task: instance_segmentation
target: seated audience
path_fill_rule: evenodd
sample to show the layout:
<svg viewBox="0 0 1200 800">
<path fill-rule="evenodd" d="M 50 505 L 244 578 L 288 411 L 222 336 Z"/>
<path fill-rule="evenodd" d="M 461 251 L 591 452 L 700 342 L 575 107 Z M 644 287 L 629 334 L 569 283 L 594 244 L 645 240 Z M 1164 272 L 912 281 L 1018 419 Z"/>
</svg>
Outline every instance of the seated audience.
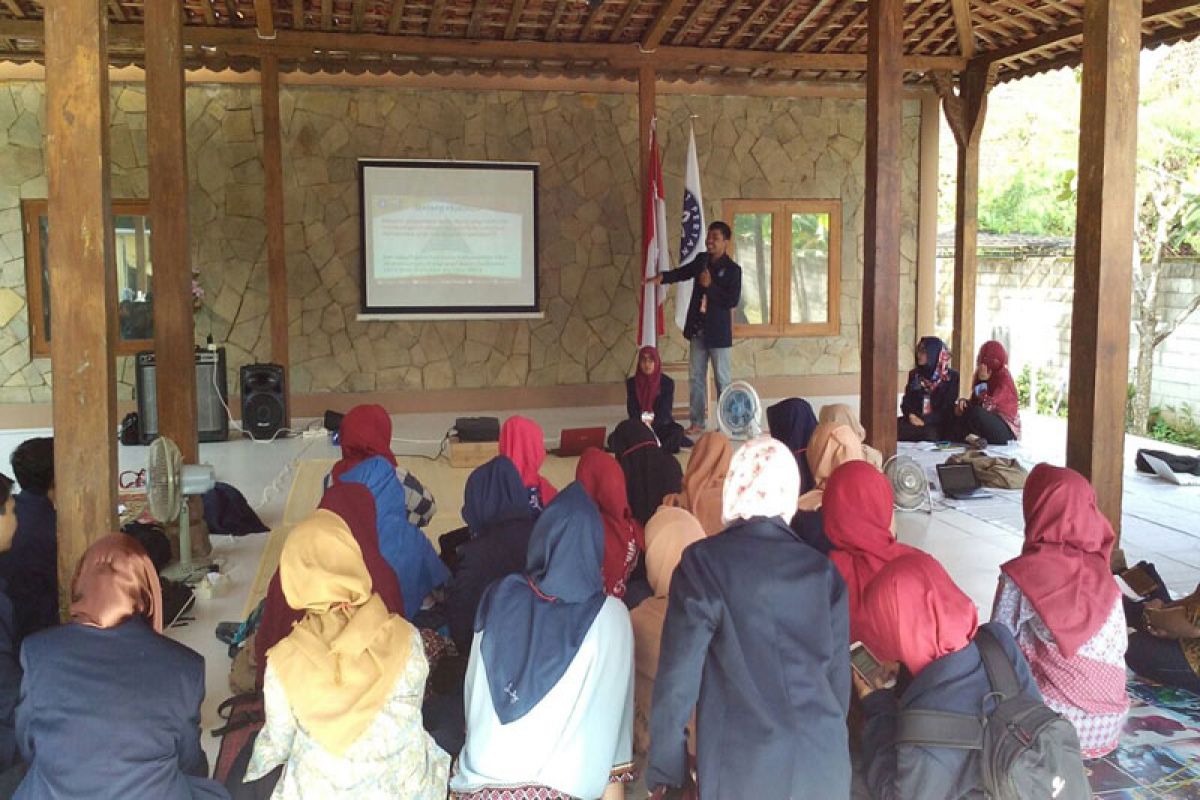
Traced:
<svg viewBox="0 0 1200 800">
<path fill-rule="evenodd" d="M 1007 367 L 1008 357 L 1003 345 L 996 341 L 989 341 L 982 346 L 979 353 L 971 398 L 957 400 L 955 407 L 959 441 L 971 435 L 979 437 L 989 444 L 1000 446 L 1020 438 L 1019 398 L 1014 381 Z"/>
<path fill-rule="evenodd" d="M 643 526 L 657 510 L 667 495 L 680 492 L 683 471 L 677 458 L 660 447 L 649 427 L 638 420 L 625 420 L 618 424 L 609 438 L 608 443 L 624 474 L 628 500 L 635 519 Z"/>
<path fill-rule="evenodd" d="M 812 435 L 819 422 L 810 404 L 805 400 L 798 398 L 788 398 L 767 408 L 766 413 L 770 435 L 786 445 L 796 459 L 800 475 L 800 493 L 808 492 L 815 486 L 806 455 Z"/>
<path fill-rule="evenodd" d="M 821 508 L 825 488 L 830 477 L 837 468 L 850 461 L 866 461 L 860 438 L 851 428 L 843 423 L 819 423 L 812 435 L 806 454 L 814 484 L 812 489 L 802 494 L 798 500 L 798 508 L 803 511 L 816 511 Z"/>
<path fill-rule="evenodd" d="M 529 502 L 535 512 L 539 512 L 555 499 L 558 490 L 539 473 L 546 456 L 544 435 L 540 426 L 532 420 L 515 414 L 506 420 L 501 427 L 499 443 L 499 454 L 510 459 L 516 467 L 528 492 Z"/>
<path fill-rule="evenodd" d="M 984 797 L 980 751 L 961 748 L 916 746 L 896 743 L 899 713 L 911 710 L 930 710 L 975 715 L 991 713 L 996 703 L 977 644 L 977 611 L 973 602 L 955 585 L 937 560 L 916 550 L 885 565 L 867 588 L 862 607 L 872 630 L 871 652 L 881 661 L 900 663 L 913 678 L 903 691 L 867 685 L 856 676 L 855 687 L 862 700 L 865 720 L 862 751 L 866 782 L 873 797 L 900 800 L 935 800 Z M 995 638 L 1015 668 L 1023 693 L 1040 700 L 1037 686 L 1020 651 L 1006 627 L 991 622 L 983 626 Z"/>
<path fill-rule="evenodd" d="M 951 368 L 951 355 L 944 342 L 936 337 L 924 337 L 918 341 L 915 354 L 916 364 L 909 374 L 901 404 L 901 415 L 898 419 L 898 441 L 935 441 L 955 435 L 955 406 L 959 397 L 960 383 L 958 371 Z"/>
<path fill-rule="evenodd" d="M 466 679 L 467 739 L 450 782 L 451 797 L 479 800 L 508 797 L 624 798 L 623 783 L 632 779 L 633 643 L 628 613 L 618 600 L 606 597 L 599 567 L 604 553 L 603 527 L 596 508 L 580 485 L 572 484 L 540 516 L 532 534 L 524 574 L 507 576 L 491 586 L 481 601 Z"/>
<path fill-rule="evenodd" d="M 334 465 L 328 483 L 344 480 L 366 484 L 355 471 L 359 465 L 376 457 L 386 460 L 397 474 L 397 480 L 403 488 L 405 513 L 409 524 L 418 527 L 426 527 L 438 509 L 434 497 L 412 473 L 399 466 L 391 449 L 392 429 L 391 417 L 381 405 L 369 404 L 354 407 L 344 417 L 339 431 L 342 459 Z"/>
<path fill-rule="evenodd" d="M 722 493 L 733 452 L 732 444 L 726 435 L 718 431 L 712 431 L 702 435 L 692 449 L 679 493 L 665 496 L 662 504 L 686 509 L 699 521 L 707 536 L 715 535 L 725 528 L 722 516 Z"/>
<path fill-rule="evenodd" d="M 188 800 L 192 798 L 229 798 L 223 786 L 207 778 L 207 761 L 200 744 L 200 709 L 205 690 L 205 665 L 202 656 L 162 635 L 161 585 L 152 563 L 139 542 L 124 534 L 111 534 L 98 539 L 84 553 L 71 584 L 70 623 L 33 635 L 24 642 L 20 657 L 24 674 L 16 717 L 17 743 L 29 769 L 15 796 L 27 800 L 59 798 L 154 798 L 158 800 Z"/>
<path fill-rule="evenodd" d="M 374 499 L 368 490 L 359 483 L 335 484 L 325 491 L 318 508 L 335 514 L 345 522 L 358 545 L 371 579 L 374 593 L 380 596 L 389 613 L 404 615 L 404 601 L 397 576 L 381 553 L 377 529 Z M 262 688 L 268 657 L 268 651 L 291 632 L 294 626 L 304 618 L 304 611 L 291 606 L 284 595 L 281 573 L 277 568 L 269 584 L 258 629 L 254 638 L 256 678 L 256 685 Z"/>
<path fill-rule="evenodd" d="M 0 797 L 10 797 L 23 773 L 23 767 L 19 762 L 14 724 L 14 715 L 21 683 L 21 670 L 19 661 L 13 609 L 4 581 L 0 578 Z M 11 548 L 17 525 L 12 479 L 0 473 L 0 553 L 7 553 Z"/>
<path fill-rule="evenodd" d="M 630 612 L 634 637 L 635 679 L 634 751 L 643 756 L 649 752 L 650 732 L 649 727 L 654 684 L 659 662 L 661 634 L 666 617 L 668 592 L 672 575 L 686 547 L 705 538 L 705 532 L 696 518 L 682 508 L 662 507 L 646 525 L 646 567 L 653 594 Z M 694 741 L 690 749 L 694 755 Z"/>
<path fill-rule="evenodd" d="M 626 380 L 628 419 L 644 422 L 650 426 L 665 452 L 673 454 L 688 443 L 682 426 L 673 419 L 674 393 L 674 380 L 662 374 L 661 357 L 655 347 L 645 346 L 639 350 L 636 374 Z"/>
<path fill-rule="evenodd" d="M 467 524 L 470 538 L 461 548 L 462 554 L 457 572 L 449 585 L 447 595 L 447 616 L 451 636 L 461 656 L 469 653 L 479 601 L 485 589 L 496 580 L 523 570 L 535 516 L 528 502 L 528 496 L 515 467 L 508 458 L 497 456 L 473 471 L 466 483 L 462 515 Z"/>
<path fill-rule="evenodd" d="M 624 598 L 630 577 L 644 548 L 644 528 L 634 517 L 628 502 L 624 475 L 617 461 L 611 456 L 595 448 L 590 448 L 581 455 L 577 468 L 576 480 L 598 508 L 602 522 L 604 550 L 602 565 L 602 573 L 605 593 L 619 599 Z"/>
<path fill-rule="evenodd" d="M 382 554 L 397 576 L 403 596 L 404 616 L 413 621 L 423 609 L 432 605 L 431 593 L 448 581 L 449 571 L 417 524 L 425 524 L 436 509 L 428 492 L 415 490 L 405 482 L 415 480 L 409 472 L 402 483 L 397 471 L 396 462 L 390 450 L 391 420 L 382 407 L 375 405 L 356 406 L 344 418 L 341 429 L 343 457 L 330 472 L 334 483 L 358 483 L 370 490 L 375 502 L 379 547 Z M 418 505 L 411 505 L 419 497 Z"/>
<path fill-rule="evenodd" d="M 8 584 L 7 592 L 13 606 L 17 642 L 38 631 L 59 624 L 59 612 L 57 546 L 57 519 L 55 507 L 54 458 L 54 441 L 50 436 L 25 440 L 14 451 L 11 460 L 15 478 L 22 490 L 15 496 L 16 529 L 9 552 L 0 558 L 0 575 Z"/>
<path fill-rule="evenodd" d="M 1004 564 L 991 619 L 1009 629 L 1026 658 L 1047 705 L 1071 721 L 1078 733 L 1084 759 L 1100 758 L 1116 748 L 1129 706 L 1125 683 L 1126 627 L 1120 592 L 1109 568 L 1114 535 L 1108 520 L 1097 510 L 1094 490 L 1082 476 L 1072 470 L 1040 464 L 1033 469 L 1024 488 L 1025 543 L 1020 556 Z"/>
<path fill-rule="evenodd" d="M 1144 616 L 1128 622 L 1136 630 L 1129 636 L 1125 659 L 1127 666 L 1140 676 L 1165 684 L 1200 694 L 1200 585 L 1189 597 L 1174 601 L 1155 597 L 1142 604 L 1142 609 L 1164 610 L 1180 609 L 1170 614 L 1178 615 L 1168 629 L 1161 620 L 1157 626 Z"/>
<path fill-rule="evenodd" d="M 426 800 L 444 799 L 450 760 L 422 728 L 421 706 L 428 669 L 419 632 L 401 616 L 390 613 L 383 599 L 376 593 L 362 551 L 345 519 L 332 511 L 321 509 L 295 527 L 285 542 L 280 558 L 279 578 L 288 604 L 305 615 L 269 653 L 264 688 L 265 724 L 257 737 L 245 780 L 257 780 L 284 764 L 273 798 L 408 798 Z"/>
<path fill-rule="evenodd" d="M 866 432 L 857 414 L 848 404 L 837 403 L 823 406 L 819 414 L 818 423 L 834 423 L 848 426 L 854 433 L 861 445 L 863 453 L 863 459 L 878 469 L 883 469 L 884 460 L 881 452 L 866 443 Z"/>
<path fill-rule="evenodd" d="M 899 543 L 893 531 L 893 495 L 887 478 L 864 461 L 850 461 L 836 469 L 831 476 L 824 491 L 822 510 L 824 531 L 832 547 L 829 557 L 845 581 L 847 587 L 851 640 L 865 640 L 869 636 L 864 618 L 863 597 L 867 587 L 875 576 L 887 563 L 901 556 L 919 552 L 915 548 Z"/>
<path fill-rule="evenodd" d="M 850 690 L 849 642 L 845 585 L 828 559 L 799 543 L 785 521 L 793 514 L 800 483 L 796 461 L 785 445 L 764 436 L 745 443 L 734 456 L 724 490 L 724 515 L 730 525 L 724 532 L 687 546 L 672 577 L 652 705 L 650 753 L 646 784 L 650 790 L 683 787 L 688 768 L 687 726 L 696 708 L 697 767 L 702 796 L 722 798 L 848 798 L 851 778 L 846 719 Z"/>
</svg>

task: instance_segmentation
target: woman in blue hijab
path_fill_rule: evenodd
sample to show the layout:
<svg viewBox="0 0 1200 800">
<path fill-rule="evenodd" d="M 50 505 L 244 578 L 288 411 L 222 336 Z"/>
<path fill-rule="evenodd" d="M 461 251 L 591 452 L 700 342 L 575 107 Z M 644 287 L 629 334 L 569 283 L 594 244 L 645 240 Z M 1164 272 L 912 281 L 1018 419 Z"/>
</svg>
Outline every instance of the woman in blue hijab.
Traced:
<svg viewBox="0 0 1200 800">
<path fill-rule="evenodd" d="M 898 421 L 898 441 L 936 441 L 949 437 L 954 420 L 954 406 L 959 394 L 960 384 L 959 373 L 950 367 L 951 355 L 944 342 L 936 337 L 923 337 L 917 344 L 915 355 L 915 366 L 909 373 Z"/>
<path fill-rule="evenodd" d="M 801 479 L 800 493 L 803 494 L 817 487 L 809 465 L 806 453 L 810 439 L 818 424 L 818 419 L 811 406 L 807 401 L 800 398 L 788 398 L 767 408 L 766 415 L 771 436 L 786 445 L 796 459 Z"/>
</svg>

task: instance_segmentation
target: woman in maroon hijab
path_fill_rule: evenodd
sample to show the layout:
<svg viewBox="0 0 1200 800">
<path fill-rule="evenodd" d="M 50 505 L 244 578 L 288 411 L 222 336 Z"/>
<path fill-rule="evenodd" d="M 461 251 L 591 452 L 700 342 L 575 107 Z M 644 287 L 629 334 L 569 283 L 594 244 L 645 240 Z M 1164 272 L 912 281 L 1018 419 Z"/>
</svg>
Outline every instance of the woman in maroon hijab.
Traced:
<svg viewBox="0 0 1200 800">
<path fill-rule="evenodd" d="M 961 439 L 971 435 L 978 436 L 992 445 L 1004 445 L 1020 437 L 1021 430 L 1017 389 L 1008 367 L 1008 355 L 1003 345 L 997 341 L 988 341 L 981 347 L 977 361 L 974 384 L 971 398 L 958 400 L 955 409 Z"/>
<path fill-rule="evenodd" d="M 681 446 L 690 446 L 690 441 L 686 440 L 683 427 L 673 419 L 674 391 L 674 382 L 670 377 L 663 375 L 661 357 L 654 346 L 644 346 L 639 351 L 635 374 L 626 380 L 628 418 L 646 422 L 652 428 L 662 447 L 668 453 L 677 453 Z"/>
</svg>

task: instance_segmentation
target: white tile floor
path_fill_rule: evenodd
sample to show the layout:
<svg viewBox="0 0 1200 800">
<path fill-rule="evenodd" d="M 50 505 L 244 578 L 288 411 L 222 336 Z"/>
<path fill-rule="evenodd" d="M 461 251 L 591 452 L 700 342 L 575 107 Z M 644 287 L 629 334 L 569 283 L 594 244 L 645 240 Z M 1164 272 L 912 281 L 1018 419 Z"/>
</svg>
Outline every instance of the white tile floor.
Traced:
<svg viewBox="0 0 1200 800">
<path fill-rule="evenodd" d="M 1018 553 L 1022 542 L 1019 492 L 970 506 L 933 512 L 901 512 L 896 519 L 899 539 L 934 554 L 980 608 L 981 618 L 989 614 L 1000 564 Z M 1123 545 L 1131 562 L 1143 558 L 1154 561 L 1173 592 L 1185 595 L 1200 581 L 1200 488 L 1177 488 L 1134 473 L 1132 465 L 1136 448 L 1178 449 L 1129 437 L 1127 443 L 1124 533 Z M 245 440 L 201 445 L 201 460 L 214 466 L 219 479 L 239 487 L 269 526 L 281 518 L 296 463 L 303 459 L 337 457 L 337 450 L 323 437 L 286 439 L 267 444 Z M 226 596 L 198 603 L 194 621 L 170 634 L 202 653 L 207 659 L 209 697 L 202 712 L 205 730 L 217 726 L 216 707 L 227 695 L 228 657 L 212 633 L 218 621 L 238 619 L 264 543 L 263 535 L 240 538 L 214 537 L 216 553 L 230 573 L 234 585 Z M 447 412 L 396 417 L 394 449 L 401 458 L 408 457 L 419 476 L 421 457 L 433 457 L 456 414 Z M 1062 465 L 1065 448 L 1065 422 L 1046 418 L 1026 418 L 1024 444 L 1014 453 L 1030 464 L 1042 460 Z M 624 417 L 623 407 L 589 407 L 573 409 L 550 409 L 525 412 L 539 422 L 552 440 L 563 427 L 611 423 Z M 48 431 L 12 431 L 0 433 L 0 463 L 7 464 L 7 455 L 18 442 L 30 435 L 46 435 Z M 121 447 L 121 470 L 144 467 L 146 447 Z M 812 400 L 818 408 L 823 402 L 854 401 L 858 398 L 824 398 Z M 204 743 L 213 755 L 214 741 Z M 441 500 L 455 505 L 458 499 Z"/>
</svg>

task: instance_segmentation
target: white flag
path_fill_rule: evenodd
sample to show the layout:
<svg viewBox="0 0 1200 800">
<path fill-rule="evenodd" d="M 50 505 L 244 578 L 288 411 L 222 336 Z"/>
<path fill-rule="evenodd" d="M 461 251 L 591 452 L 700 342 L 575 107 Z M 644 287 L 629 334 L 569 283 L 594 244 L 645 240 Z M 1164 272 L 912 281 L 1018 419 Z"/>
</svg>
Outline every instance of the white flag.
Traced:
<svg viewBox="0 0 1200 800">
<path fill-rule="evenodd" d="M 690 131 L 685 176 L 685 185 L 683 199 L 682 225 L 679 266 L 683 267 L 705 250 L 706 225 L 704 216 L 697 151 L 693 127 Z M 680 330 L 684 329 L 693 289 L 693 280 L 678 282 L 675 300 L 675 321 Z"/>
</svg>

